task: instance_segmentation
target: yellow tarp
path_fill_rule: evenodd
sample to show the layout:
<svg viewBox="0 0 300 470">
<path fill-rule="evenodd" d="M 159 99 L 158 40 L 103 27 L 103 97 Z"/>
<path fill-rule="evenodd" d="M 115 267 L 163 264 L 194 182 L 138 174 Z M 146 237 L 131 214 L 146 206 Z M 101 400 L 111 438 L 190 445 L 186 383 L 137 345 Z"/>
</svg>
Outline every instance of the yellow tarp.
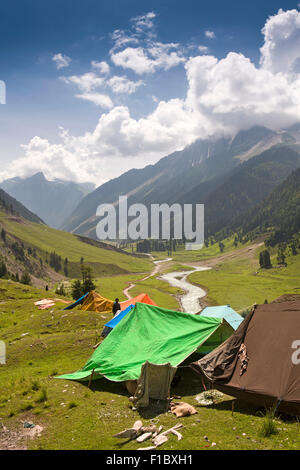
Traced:
<svg viewBox="0 0 300 470">
<path fill-rule="evenodd" d="M 113 303 L 115 303 L 113 301 L 106 298 L 98 294 L 94 291 L 91 291 L 85 299 L 81 307 L 81 310 L 87 311 L 104 312 L 112 312 Z"/>
</svg>

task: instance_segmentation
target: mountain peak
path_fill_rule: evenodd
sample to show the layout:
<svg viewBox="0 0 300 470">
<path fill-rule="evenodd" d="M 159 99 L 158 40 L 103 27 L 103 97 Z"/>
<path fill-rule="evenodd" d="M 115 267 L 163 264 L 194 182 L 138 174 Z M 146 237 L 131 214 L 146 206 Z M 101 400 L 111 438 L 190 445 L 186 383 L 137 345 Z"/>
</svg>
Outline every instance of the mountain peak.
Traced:
<svg viewBox="0 0 300 470">
<path fill-rule="evenodd" d="M 44 172 L 37 172 L 37 173 L 31 176 L 31 179 L 42 181 L 45 181 L 46 179 L 44 174 L 42 173 Z"/>
</svg>

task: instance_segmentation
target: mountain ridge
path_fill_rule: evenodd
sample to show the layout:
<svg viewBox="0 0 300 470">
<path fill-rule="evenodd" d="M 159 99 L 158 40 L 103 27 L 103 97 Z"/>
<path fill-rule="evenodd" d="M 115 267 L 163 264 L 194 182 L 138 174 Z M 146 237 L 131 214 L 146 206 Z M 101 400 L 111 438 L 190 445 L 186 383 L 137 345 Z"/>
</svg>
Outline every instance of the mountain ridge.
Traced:
<svg viewBox="0 0 300 470">
<path fill-rule="evenodd" d="M 4 189 L 10 195 L 18 200 L 30 210 L 42 218 L 49 225 L 55 228 L 59 228 L 65 219 L 73 210 L 79 202 L 88 192 L 94 188 L 93 183 L 75 183 L 71 181 L 65 181 L 57 179 L 52 181 L 47 180 L 42 172 L 39 172 L 27 178 L 22 178 L 18 177 L 5 180 L 0 184 L 0 188 Z"/>
<path fill-rule="evenodd" d="M 148 206 L 152 203 L 160 203 L 165 202 L 171 205 L 175 202 L 184 202 L 188 193 L 194 188 L 202 188 L 204 197 L 206 192 L 213 192 L 224 178 L 229 175 L 231 171 L 245 161 L 254 157 L 259 151 L 287 141 L 294 145 L 297 141 L 296 137 L 288 135 L 288 131 L 276 132 L 261 126 L 255 126 L 247 130 L 241 131 L 233 138 L 225 137 L 214 139 L 198 140 L 183 150 L 175 152 L 162 158 L 155 164 L 149 165 L 142 169 L 132 169 L 118 177 L 105 183 L 83 198 L 71 215 L 62 226 L 64 230 L 96 238 L 95 228 L 97 223 L 96 210 L 99 204 L 106 203 L 114 204 L 117 209 L 119 195 L 128 195 L 128 205 L 137 202 Z M 199 203 L 204 201 L 194 200 Z"/>
</svg>

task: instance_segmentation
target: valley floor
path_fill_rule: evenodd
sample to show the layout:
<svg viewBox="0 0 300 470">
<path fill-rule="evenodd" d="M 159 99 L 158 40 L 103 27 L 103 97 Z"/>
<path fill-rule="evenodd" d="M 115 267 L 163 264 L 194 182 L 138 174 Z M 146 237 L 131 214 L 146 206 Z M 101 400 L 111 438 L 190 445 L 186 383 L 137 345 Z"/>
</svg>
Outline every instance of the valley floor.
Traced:
<svg viewBox="0 0 300 470">
<path fill-rule="evenodd" d="M 0 448 L 57 449 L 100 449 L 127 450 L 136 449 L 141 445 L 134 441 L 124 443 L 112 436 L 116 433 L 131 426 L 139 418 L 146 424 L 155 423 L 163 425 L 166 430 L 179 422 L 183 424 L 181 442 L 174 435 L 160 448 L 164 450 L 189 449 L 299 449 L 299 420 L 278 418 L 275 422 L 277 433 L 269 437 L 262 437 L 260 431 L 264 421 L 263 412 L 225 395 L 213 405 L 208 407 L 200 406 L 196 399 L 197 394 L 203 391 L 202 383 L 192 371 L 183 368 L 179 372 L 181 380 L 171 393 L 197 408 L 198 414 L 189 417 L 177 418 L 170 413 L 153 409 L 141 413 L 132 409 L 127 392 L 121 385 L 103 379 L 93 382 L 91 388 L 84 384 L 54 379 L 55 375 L 74 371 L 83 366 L 92 353 L 94 344 L 98 341 L 104 325 L 112 315 L 77 310 L 69 311 L 62 310 L 65 305 L 57 303 L 55 308 L 41 311 L 32 303 L 46 295 L 42 290 L 2 280 L 0 284 L 0 339 L 7 344 L 7 365 L 0 365 Z M 263 272 L 258 269 L 258 253 L 260 245 L 232 248 L 228 242 L 224 255 L 217 252 L 216 247 L 210 247 L 200 255 L 195 253 L 176 253 L 172 261 L 165 263 L 161 271 L 168 272 L 185 269 L 181 263 L 207 263 L 213 268 L 209 271 L 193 273 L 189 277 L 190 281 L 201 285 L 208 293 L 206 300 L 212 304 L 230 304 L 239 311 L 255 302 L 270 301 L 284 293 L 297 293 L 300 289 L 298 278 L 300 263 L 300 255 L 289 258 L 287 268 L 274 268 Z M 124 274 L 96 279 L 97 291 L 109 298 L 117 297 L 125 301 L 123 290 L 131 283 L 136 284 L 129 294 L 136 295 L 141 292 L 147 292 L 158 305 L 174 309 L 179 309 L 178 296 L 183 293 L 154 276 L 142 281 L 146 274 Z M 40 435 L 30 437 L 24 427 L 24 422 L 32 422 L 42 428 Z M 53 292 L 49 292 L 49 296 L 55 296 Z"/>
</svg>

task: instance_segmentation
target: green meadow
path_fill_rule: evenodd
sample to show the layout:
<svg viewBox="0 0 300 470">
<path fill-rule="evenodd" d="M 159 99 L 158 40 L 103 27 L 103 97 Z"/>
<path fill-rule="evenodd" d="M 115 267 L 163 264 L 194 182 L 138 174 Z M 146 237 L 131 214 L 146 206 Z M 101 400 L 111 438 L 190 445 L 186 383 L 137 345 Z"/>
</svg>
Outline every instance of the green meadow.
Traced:
<svg viewBox="0 0 300 470">
<path fill-rule="evenodd" d="M 145 258 L 133 256 L 118 252 L 113 249 L 100 248 L 84 242 L 80 241 L 76 235 L 51 228 L 47 226 L 28 222 L 23 219 L 15 219 L 7 217 L 7 215 L 0 214 L 0 221 L 7 231 L 24 242 L 35 247 L 43 253 L 54 251 L 63 258 L 68 258 L 69 263 L 80 263 L 81 258 L 84 258 L 84 262 L 91 263 L 97 273 L 97 264 L 102 265 L 104 274 L 106 275 L 113 274 L 117 274 L 121 272 L 130 273 L 148 272 L 151 268 L 152 262 Z"/>
<path fill-rule="evenodd" d="M 183 424 L 181 442 L 173 434 L 160 449 L 167 450 L 179 450 L 194 449 L 209 450 L 232 449 L 297 449 L 299 445 L 299 422 L 293 419 L 285 420 L 278 416 L 275 421 L 276 434 L 265 437 L 262 430 L 265 423 L 264 412 L 225 395 L 213 405 L 205 408 L 197 404 L 196 395 L 203 390 L 201 381 L 193 372 L 186 369 L 178 370 L 182 381 L 171 391 L 195 407 L 198 413 L 189 417 L 177 418 L 170 413 L 154 408 L 140 413 L 132 409 L 127 392 L 122 385 L 102 379 L 93 382 L 90 389 L 87 384 L 55 379 L 55 375 L 73 371 L 81 367 L 93 352 L 92 347 L 97 341 L 105 323 L 112 315 L 78 311 L 63 311 L 59 303 L 52 309 L 41 311 L 32 304 L 44 293 L 35 288 L 20 286 L 10 281 L 0 281 L 1 302 L 0 306 L 1 338 L 7 344 L 7 365 L 0 365 L 0 422 L 10 430 L 20 434 L 24 431 L 22 423 L 27 420 L 43 427 L 42 434 L 34 439 L 23 438 L 21 442 L 29 449 L 97 449 L 128 450 L 146 447 L 149 443 L 139 444 L 135 441 L 127 442 L 114 438 L 114 434 L 131 426 L 139 418 L 145 424 L 156 423 L 163 426 L 165 430 L 179 423 Z"/>
<path fill-rule="evenodd" d="M 272 263 L 274 267 L 270 269 L 260 269 L 258 258 L 261 249 L 256 249 L 251 256 L 245 255 L 240 258 L 226 259 L 223 263 L 222 261 L 214 266 L 210 270 L 194 273 L 189 276 L 189 281 L 203 287 L 207 292 L 206 300 L 212 305 L 220 305 L 229 304 L 235 309 L 240 311 L 247 308 L 255 303 L 262 303 L 266 300 L 269 302 L 284 294 L 300 294 L 300 283 L 299 279 L 300 267 L 300 255 L 287 257 L 287 266 L 276 266 L 276 256 L 272 256 Z"/>
</svg>

